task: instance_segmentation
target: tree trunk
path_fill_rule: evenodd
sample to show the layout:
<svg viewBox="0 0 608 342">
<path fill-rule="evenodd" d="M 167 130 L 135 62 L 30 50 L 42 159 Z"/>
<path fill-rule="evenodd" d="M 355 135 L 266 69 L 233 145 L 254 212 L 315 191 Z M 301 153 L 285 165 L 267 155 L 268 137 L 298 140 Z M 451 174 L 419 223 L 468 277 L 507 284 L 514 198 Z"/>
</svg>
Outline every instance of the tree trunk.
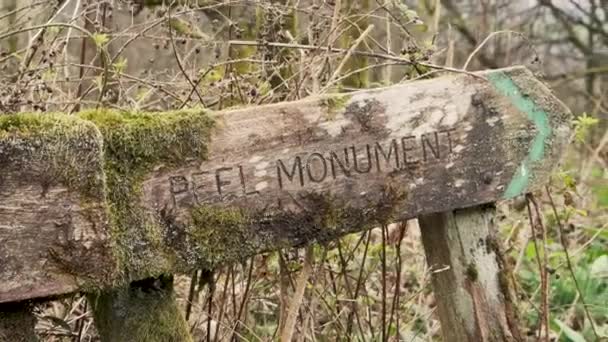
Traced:
<svg viewBox="0 0 608 342">
<path fill-rule="evenodd" d="M 93 306 L 95 323 L 102 342 L 191 342 L 192 340 L 187 323 L 181 313 L 175 299 L 172 276 L 162 276 L 158 278 L 151 278 L 131 283 L 128 288 L 114 289 L 89 297 Z"/>
<path fill-rule="evenodd" d="M 510 290 L 510 275 L 500 250 L 499 242 L 494 235 L 496 229 L 494 206 L 479 206 L 473 208 L 423 216 L 419 218 L 423 243 L 428 264 L 432 273 L 432 281 L 445 342 L 484 342 L 521 341 L 516 315 L 516 310 Z"/>
<path fill-rule="evenodd" d="M 36 322 L 36 319 L 32 311 L 33 306 L 29 303 L 22 302 L 18 303 L 10 303 L 0 305 L 0 342 L 33 342 L 38 341 L 34 330 Z"/>
</svg>

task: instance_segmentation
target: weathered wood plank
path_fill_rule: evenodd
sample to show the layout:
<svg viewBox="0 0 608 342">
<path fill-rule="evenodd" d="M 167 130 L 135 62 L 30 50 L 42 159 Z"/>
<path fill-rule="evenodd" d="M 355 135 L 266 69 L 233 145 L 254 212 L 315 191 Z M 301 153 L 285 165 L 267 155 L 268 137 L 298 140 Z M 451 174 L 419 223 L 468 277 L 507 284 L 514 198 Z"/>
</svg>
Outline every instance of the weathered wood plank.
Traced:
<svg viewBox="0 0 608 342">
<path fill-rule="evenodd" d="M 0 294 L 0 302 L 72 291 L 86 277 L 68 268 L 77 266 L 76 261 L 63 257 L 64 271 L 48 273 L 55 263 L 45 251 L 61 243 L 55 222 L 63 215 L 74 218 L 88 206 L 96 208 L 98 217 L 71 221 L 69 233 L 95 225 L 99 234 L 85 233 L 96 246 L 107 246 L 106 236 L 112 248 L 88 249 L 90 262 L 97 264 L 93 254 L 111 254 L 109 262 L 96 267 L 96 272 L 118 268 L 113 277 L 139 279 L 171 271 L 185 271 L 199 266 L 210 267 L 272 249 L 331 239 L 349 232 L 366 229 L 381 222 L 452 210 L 516 196 L 542 186 L 570 136 L 570 111 L 551 94 L 550 90 L 523 67 L 480 73 L 478 77 L 463 74 L 347 95 L 338 95 L 212 114 L 214 128 L 208 131 L 210 115 L 200 114 L 127 115 L 127 119 L 114 115 L 82 114 L 80 119 L 93 121 L 104 137 L 91 138 L 97 151 L 103 140 L 104 154 L 94 170 L 78 170 L 83 177 L 99 178 L 99 194 L 78 202 L 82 193 L 70 179 L 54 182 L 42 196 L 41 172 L 36 168 L 28 178 L 20 176 L 18 163 L 4 162 L 9 170 L 0 186 L 0 238 L 6 247 L 0 247 L 0 259 L 6 265 L 0 272 Z M 27 143 L 29 137 L 21 133 L 0 133 L 0 146 L 17 147 L 15 135 Z M 18 286 L 28 276 L 32 281 L 44 279 L 46 288 Z M 97 284 L 106 276 L 94 273 L 89 284 Z M 11 153 L 0 148 L 0 161 Z M 15 214 L 28 204 L 30 210 L 21 215 Z M 48 233 L 41 237 L 36 222 Z"/>
<path fill-rule="evenodd" d="M 1 116 L 0 131 L 0 303 L 32 298 L 51 296 L 76 290 L 87 280 L 97 284 L 111 273 L 113 261 L 109 254 L 103 170 L 102 138 L 98 130 L 92 123 L 69 117 Z"/>
</svg>

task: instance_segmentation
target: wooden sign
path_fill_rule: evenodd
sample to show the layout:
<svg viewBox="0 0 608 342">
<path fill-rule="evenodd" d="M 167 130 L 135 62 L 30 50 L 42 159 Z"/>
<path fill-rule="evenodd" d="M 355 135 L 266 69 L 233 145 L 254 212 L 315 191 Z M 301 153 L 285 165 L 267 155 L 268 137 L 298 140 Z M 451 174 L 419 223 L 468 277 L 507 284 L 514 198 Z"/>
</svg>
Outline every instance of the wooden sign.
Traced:
<svg viewBox="0 0 608 342">
<path fill-rule="evenodd" d="M 80 288 L 100 286 L 123 279 L 137 279 L 166 272 L 180 272 L 240 260 L 260 252 L 316 241 L 320 242 L 396 220 L 516 197 L 543 186 L 569 140 L 571 115 L 568 109 L 524 67 L 469 74 L 458 74 L 386 88 L 210 114 L 192 112 L 156 114 L 83 113 L 77 117 L 23 115 L 0 117 L 0 302 L 64 294 Z"/>
</svg>

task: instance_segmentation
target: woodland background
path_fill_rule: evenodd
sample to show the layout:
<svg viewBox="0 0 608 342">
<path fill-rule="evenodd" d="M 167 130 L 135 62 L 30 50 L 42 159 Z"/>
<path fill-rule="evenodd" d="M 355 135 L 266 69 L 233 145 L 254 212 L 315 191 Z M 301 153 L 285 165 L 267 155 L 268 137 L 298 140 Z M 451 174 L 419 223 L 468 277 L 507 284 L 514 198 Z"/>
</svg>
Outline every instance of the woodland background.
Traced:
<svg viewBox="0 0 608 342">
<path fill-rule="evenodd" d="M 195 107 L 215 109 L 293 100 L 317 94 L 383 86 L 452 73 L 524 64 L 545 80 L 575 114 L 576 136 L 547 192 L 534 194 L 539 211 L 532 216 L 524 199 L 500 206 L 501 234 L 512 270 L 524 332 L 532 340 L 547 335 L 555 341 L 597 341 L 608 337 L 608 83 L 608 0 L 284 0 L 262 1 L 165 0 L 1 0 L 0 9 L 0 112 L 74 112 L 99 105 L 126 110 L 158 111 Z M 240 263 L 175 279 L 180 301 L 197 341 L 270 341 L 284 333 L 286 307 L 299 307 L 298 323 L 292 333 L 296 341 L 379 340 L 384 334 L 394 341 L 437 341 L 441 337 L 430 282 L 431 271 L 426 267 L 416 221 L 408 221 L 345 237 L 332 243 L 265 254 Z M 97 341 L 96 333 L 86 298 L 76 295 L 37 307 L 38 331 L 42 341 Z M 304 293 L 302 300 L 293 293 L 298 289 Z"/>
</svg>

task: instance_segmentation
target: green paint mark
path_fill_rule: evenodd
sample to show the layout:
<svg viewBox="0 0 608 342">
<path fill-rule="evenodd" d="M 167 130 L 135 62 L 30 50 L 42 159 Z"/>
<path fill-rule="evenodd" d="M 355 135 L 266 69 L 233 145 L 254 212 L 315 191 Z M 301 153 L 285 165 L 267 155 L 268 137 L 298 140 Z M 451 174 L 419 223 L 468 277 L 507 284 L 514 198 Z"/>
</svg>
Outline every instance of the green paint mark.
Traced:
<svg viewBox="0 0 608 342">
<path fill-rule="evenodd" d="M 504 198 L 512 198 L 523 194 L 527 187 L 531 176 L 531 168 L 533 164 L 543 159 L 546 140 L 551 136 L 551 128 L 548 113 L 534 103 L 527 95 L 523 94 L 511 78 L 502 72 L 497 72 L 488 75 L 488 78 L 500 94 L 509 98 L 514 106 L 519 110 L 527 114 L 528 118 L 534 123 L 538 132 L 531 145 L 527 156 L 515 173 L 503 195 Z"/>
</svg>

